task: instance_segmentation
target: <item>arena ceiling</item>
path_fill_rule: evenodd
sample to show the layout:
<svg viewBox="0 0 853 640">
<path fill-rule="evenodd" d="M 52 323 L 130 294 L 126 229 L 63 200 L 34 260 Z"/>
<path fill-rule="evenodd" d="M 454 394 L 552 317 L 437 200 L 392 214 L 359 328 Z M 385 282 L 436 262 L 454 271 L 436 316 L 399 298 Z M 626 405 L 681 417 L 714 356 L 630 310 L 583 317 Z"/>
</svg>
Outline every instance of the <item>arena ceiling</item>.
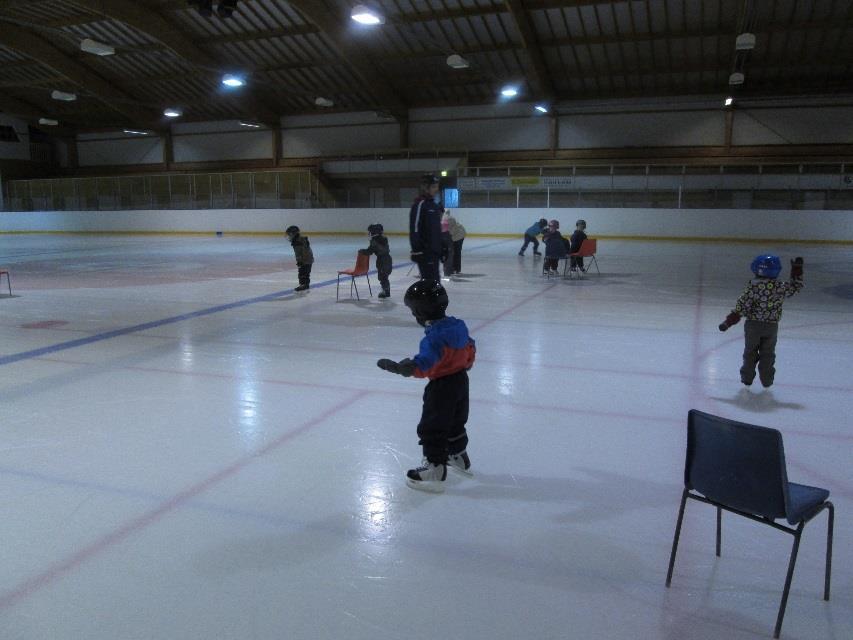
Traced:
<svg viewBox="0 0 853 640">
<path fill-rule="evenodd" d="M 853 2 L 846 0 L 380 0 L 362 3 L 346 0 L 240 0 L 231 17 L 221 17 L 213 0 L 213 15 L 205 16 L 188 0 L 0 0 L 0 110 L 30 119 L 51 118 L 74 130 L 91 130 L 122 126 L 163 128 L 165 107 L 180 107 L 186 121 L 245 119 L 274 123 L 281 115 L 339 111 L 375 110 L 402 120 L 410 107 L 494 104 L 504 86 L 515 83 L 519 90 L 518 100 L 543 102 L 553 108 L 573 100 L 692 95 L 771 97 L 853 94 Z M 367 4 L 382 14 L 386 23 L 366 28 L 350 19 L 356 4 Z M 80 50 L 85 38 L 114 47 L 114 55 L 100 56 Z M 244 75 L 247 85 L 228 91 L 220 82 L 228 72 Z M 755 35 L 754 49 L 736 50 L 736 37 L 745 31 Z M 452 53 L 463 57 L 468 68 L 453 69 L 446 62 Z M 78 96 L 72 103 L 51 99 L 55 89 Z M 744 84 L 729 85 L 732 73 L 743 73 Z M 331 101 L 333 106 L 317 106 L 318 96 Z"/>
</svg>

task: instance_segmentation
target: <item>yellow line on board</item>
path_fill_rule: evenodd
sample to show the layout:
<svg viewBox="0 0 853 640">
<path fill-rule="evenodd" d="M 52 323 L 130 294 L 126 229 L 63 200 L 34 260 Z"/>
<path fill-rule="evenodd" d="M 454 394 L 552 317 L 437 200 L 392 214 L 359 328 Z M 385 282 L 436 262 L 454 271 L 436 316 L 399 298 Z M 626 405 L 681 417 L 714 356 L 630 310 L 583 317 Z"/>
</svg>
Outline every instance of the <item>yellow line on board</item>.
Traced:
<svg viewBox="0 0 853 640">
<path fill-rule="evenodd" d="M 677 236 L 644 236 L 596 235 L 591 238 L 599 240 L 637 241 L 647 242 L 716 243 L 727 243 L 750 244 L 760 243 L 826 245 L 853 245 L 853 240 L 796 239 L 786 238 L 764 238 Z M 218 231 L 56 231 L 42 230 L 24 231 L 16 230 L 10 231 L 0 230 L 0 235 L 44 234 L 59 235 L 113 235 L 144 236 L 215 236 Z M 222 231 L 222 236 L 285 236 L 284 231 Z M 363 236 L 367 231 L 321 231 L 301 230 L 305 235 L 322 236 Z M 523 240 L 523 233 L 508 234 L 504 233 L 483 234 L 479 233 L 468 233 L 465 238 L 491 238 Z M 409 233 L 401 232 L 387 232 L 385 236 L 405 237 Z"/>
</svg>

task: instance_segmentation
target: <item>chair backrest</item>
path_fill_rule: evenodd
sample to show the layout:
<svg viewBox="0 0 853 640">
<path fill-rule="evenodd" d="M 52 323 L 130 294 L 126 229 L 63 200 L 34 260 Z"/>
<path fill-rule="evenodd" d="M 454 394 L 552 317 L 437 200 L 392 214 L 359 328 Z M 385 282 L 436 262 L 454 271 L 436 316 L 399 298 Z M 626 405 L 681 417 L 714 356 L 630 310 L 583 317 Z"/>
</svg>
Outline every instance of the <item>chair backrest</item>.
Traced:
<svg viewBox="0 0 853 640">
<path fill-rule="evenodd" d="M 690 410 L 688 414 L 688 435 L 685 471 L 685 486 L 696 491 L 711 500 L 756 515 L 776 519 L 786 515 L 787 478 L 781 433 L 777 430 L 729 420 L 696 410 Z"/>
<path fill-rule="evenodd" d="M 577 253 L 578 256 L 585 257 L 589 257 L 595 255 L 597 251 L 597 240 L 592 238 L 585 238 L 582 242 Z"/>
<path fill-rule="evenodd" d="M 355 275 L 363 275 L 368 273 L 370 268 L 370 255 L 358 253 L 355 266 L 353 270 Z"/>
</svg>

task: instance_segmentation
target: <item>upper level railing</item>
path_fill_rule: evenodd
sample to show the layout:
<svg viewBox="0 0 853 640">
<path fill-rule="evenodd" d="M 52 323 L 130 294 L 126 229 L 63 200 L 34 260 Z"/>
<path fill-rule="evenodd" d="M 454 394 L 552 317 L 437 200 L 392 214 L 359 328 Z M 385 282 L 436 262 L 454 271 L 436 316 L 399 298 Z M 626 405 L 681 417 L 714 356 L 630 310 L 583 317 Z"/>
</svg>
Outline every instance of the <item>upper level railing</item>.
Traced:
<svg viewBox="0 0 853 640">
<path fill-rule="evenodd" d="M 570 207 L 693 208 L 853 209 L 853 164 L 816 164 L 730 165 L 710 166 L 668 165 L 599 165 L 458 167 L 449 171 L 441 186 L 457 190 L 458 202 L 445 202 L 448 206 L 506 208 L 523 207 L 546 208 Z M 333 180 L 321 180 L 317 173 L 306 169 L 219 173 L 185 173 L 8 181 L 3 187 L 3 209 L 16 211 L 67 210 L 382 207 L 408 207 L 417 191 L 419 172 L 414 172 L 410 179 L 378 173 L 352 177 L 332 174 Z"/>
<path fill-rule="evenodd" d="M 4 209 L 19 211 L 50 210 L 126 210 L 149 209 L 293 208 L 333 207 L 338 205 L 331 193 L 311 170 L 270 170 L 264 171 L 221 173 L 179 173 L 125 176 L 13 180 L 4 184 Z"/>
</svg>

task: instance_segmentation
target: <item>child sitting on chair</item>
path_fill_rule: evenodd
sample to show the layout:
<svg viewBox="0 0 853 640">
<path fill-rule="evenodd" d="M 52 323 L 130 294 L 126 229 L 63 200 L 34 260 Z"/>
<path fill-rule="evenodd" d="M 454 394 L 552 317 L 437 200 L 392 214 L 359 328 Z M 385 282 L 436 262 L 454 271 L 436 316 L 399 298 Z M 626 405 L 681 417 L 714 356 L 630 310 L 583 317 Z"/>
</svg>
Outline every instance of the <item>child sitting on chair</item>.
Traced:
<svg viewBox="0 0 853 640">
<path fill-rule="evenodd" d="M 383 291 L 378 294 L 378 298 L 386 298 L 390 297 L 390 287 L 389 276 L 392 271 L 392 257 L 391 259 L 388 239 L 384 235 L 384 228 L 382 224 L 378 223 L 369 225 L 367 229 L 370 237 L 370 243 L 368 248 L 359 250 L 360 255 L 376 254 L 376 266 L 379 280 Z"/>
<path fill-rule="evenodd" d="M 543 267 L 543 275 L 558 275 L 558 270 L 559 260 L 567 257 L 567 249 L 565 239 L 559 232 L 559 221 L 554 219 L 548 223 L 548 226 L 543 236 L 543 241 L 546 247 L 545 255 L 546 255 Z"/>
<path fill-rule="evenodd" d="M 576 223 L 576 228 L 571 237 L 569 252 L 571 254 L 577 253 L 580 249 L 583 242 L 588 237 L 585 233 L 586 221 L 580 218 Z M 584 260 L 582 256 L 575 257 L 570 257 L 570 267 L 571 271 L 579 270 L 585 273 Z"/>
</svg>

